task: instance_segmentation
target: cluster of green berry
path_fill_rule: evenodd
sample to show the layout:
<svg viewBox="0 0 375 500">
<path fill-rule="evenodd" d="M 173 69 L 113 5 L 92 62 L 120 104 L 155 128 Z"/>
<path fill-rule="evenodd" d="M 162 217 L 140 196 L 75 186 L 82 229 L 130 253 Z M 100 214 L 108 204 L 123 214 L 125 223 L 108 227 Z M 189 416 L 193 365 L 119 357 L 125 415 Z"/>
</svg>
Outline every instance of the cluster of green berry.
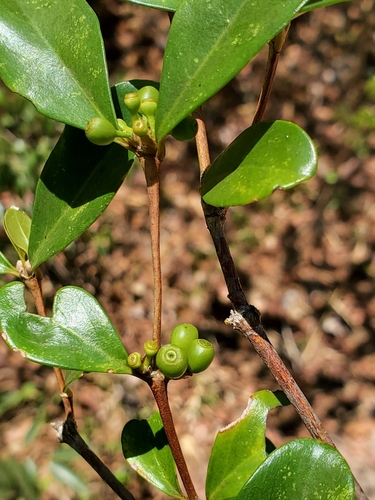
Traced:
<svg viewBox="0 0 375 500">
<path fill-rule="evenodd" d="M 184 323 L 176 326 L 173 330 L 170 337 L 170 343 L 165 345 L 158 350 L 154 341 L 149 341 L 144 344 L 145 354 L 143 359 L 139 353 L 131 353 L 128 358 L 128 363 L 131 368 L 144 372 L 150 366 L 152 358 L 155 356 L 155 363 L 157 368 L 169 379 L 176 379 L 180 378 L 187 373 L 192 374 L 201 372 L 208 368 L 212 361 L 214 356 L 214 347 L 208 340 L 200 339 L 198 329 L 193 325 Z"/>
<path fill-rule="evenodd" d="M 117 129 L 107 119 L 100 117 L 95 117 L 88 122 L 85 131 L 87 138 L 94 144 L 103 146 L 108 145 L 117 139 L 121 139 L 129 140 L 133 139 L 133 134 L 141 138 L 148 136 L 155 142 L 155 118 L 159 96 L 159 92 L 154 86 L 144 86 L 136 92 L 127 93 L 124 97 L 124 102 L 131 116 L 131 127 L 123 119 L 117 119 Z M 193 139 L 197 132 L 198 126 L 197 121 L 192 116 L 188 116 L 183 120 L 172 130 L 171 135 L 176 139 L 182 141 Z"/>
<path fill-rule="evenodd" d="M 156 356 L 156 365 L 165 376 L 172 379 L 176 379 L 182 377 L 187 372 L 192 374 L 201 372 L 208 368 L 212 361 L 214 356 L 214 349 L 212 344 L 207 340 L 199 338 L 199 333 L 196 327 L 190 324 L 180 324 L 173 329 L 170 338 L 170 343 L 161 347 Z"/>
</svg>

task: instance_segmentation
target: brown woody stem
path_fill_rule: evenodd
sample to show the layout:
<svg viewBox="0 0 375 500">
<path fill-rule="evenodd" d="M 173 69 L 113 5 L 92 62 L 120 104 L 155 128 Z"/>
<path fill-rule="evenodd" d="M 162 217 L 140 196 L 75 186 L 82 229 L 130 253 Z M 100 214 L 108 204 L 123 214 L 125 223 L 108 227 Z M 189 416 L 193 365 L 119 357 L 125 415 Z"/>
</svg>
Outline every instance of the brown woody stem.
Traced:
<svg viewBox="0 0 375 500">
<path fill-rule="evenodd" d="M 304 423 L 313 438 L 318 439 L 334 446 L 335 445 L 305 396 L 267 337 L 262 325 L 259 311 L 253 306 L 248 304 L 237 274 L 233 260 L 224 233 L 224 225 L 226 209 L 212 207 L 202 202 L 206 223 L 214 243 L 218 258 L 229 293 L 228 297 L 232 303 L 235 310 L 226 322 L 242 333 L 249 340 L 284 392 Z M 359 483 L 355 479 L 356 493 L 355 500 L 368 500 Z"/>
<path fill-rule="evenodd" d="M 334 446 L 332 440 L 308 401 L 291 374 L 270 342 L 262 325 L 259 311 L 253 306 L 248 304 L 246 297 L 241 285 L 224 232 L 224 225 L 228 208 L 219 208 L 208 205 L 202 199 L 202 205 L 207 227 L 212 238 L 228 291 L 228 297 L 235 309 L 226 323 L 230 324 L 247 338 L 268 368 L 294 407 L 312 436 Z M 209 152 L 207 137 L 202 126 L 201 133 L 196 141 L 201 174 L 208 168 Z M 355 478 L 356 500 L 368 500 L 360 485 Z"/>
<path fill-rule="evenodd" d="M 73 418 L 69 418 L 63 422 L 61 422 L 52 424 L 57 434 L 59 441 L 68 445 L 78 453 L 98 474 L 107 485 L 115 492 L 117 496 L 123 500 L 136 500 L 133 496 L 122 484 L 92 450 L 87 445 L 78 432 L 76 424 Z"/>
<path fill-rule="evenodd" d="M 154 284 L 154 315 L 153 340 L 156 341 L 159 347 L 161 346 L 161 325 L 162 303 L 162 280 L 161 269 L 160 246 L 160 159 L 150 155 L 146 155 L 139 158 L 146 177 L 147 188 L 149 209 L 151 246 Z"/>
<path fill-rule="evenodd" d="M 121 499 L 126 500 L 135 500 L 129 491 L 124 487 L 91 449 L 87 445 L 78 432 L 74 416 L 73 403 L 73 396 L 71 391 L 65 387 L 65 381 L 63 373 L 60 368 L 54 368 L 54 370 L 58 383 L 66 417 L 65 421 L 57 424 L 52 424 L 57 433 L 59 441 L 67 444 L 83 457 L 86 461 Z M 46 313 L 40 282 L 35 275 L 22 278 L 33 296 L 36 308 L 38 314 L 45 317 Z"/>
<path fill-rule="evenodd" d="M 288 24 L 280 33 L 269 42 L 269 50 L 264 80 L 253 121 L 253 125 L 263 120 L 263 117 L 271 92 L 280 54 L 286 39 L 290 24 Z"/>
<path fill-rule="evenodd" d="M 73 398 L 71 391 L 65 389 L 65 381 L 63 373 L 61 369 L 54 367 L 54 372 L 59 386 L 60 394 L 63 403 L 66 416 L 66 419 L 70 418 L 74 419 Z M 37 313 L 41 316 L 46 316 L 45 306 L 40 282 L 35 275 L 31 276 L 23 280 L 25 284 L 30 291 L 33 297 Z"/>
<path fill-rule="evenodd" d="M 153 394 L 159 410 L 166 434 L 176 465 L 189 500 L 197 500 L 198 497 L 193 484 L 184 458 L 176 432 L 169 404 L 167 390 L 167 383 L 164 378 L 154 377 L 150 385 Z"/>
</svg>

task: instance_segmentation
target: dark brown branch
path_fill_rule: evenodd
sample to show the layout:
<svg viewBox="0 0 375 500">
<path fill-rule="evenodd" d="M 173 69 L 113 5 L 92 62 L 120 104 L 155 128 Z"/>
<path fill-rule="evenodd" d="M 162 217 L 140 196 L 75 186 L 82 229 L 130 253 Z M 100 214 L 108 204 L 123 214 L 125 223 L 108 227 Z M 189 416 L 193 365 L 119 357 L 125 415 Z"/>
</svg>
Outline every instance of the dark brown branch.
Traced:
<svg viewBox="0 0 375 500">
<path fill-rule="evenodd" d="M 308 401 L 289 371 L 270 342 L 262 325 L 259 311 L 253 306 L 248 304 L 237 274 L 233 260 L 224 233 L 224 225 L 226 209 L 212 207 L 202 202 L 206 223 L 212 237 L 223 274 L 228 290 L 228 296 L 235 309 L 226 323 L 230 324 L 247 338 L 268 368 L 298 413 L 313 438 L 318 439 L 334 446 L 335 445 Z M 356 500 L 368 500 L 360 485 L 355 479 L 356 489 Z"/>
<path fill-rule="evenodd" d="M 280 33 L 269 42 L 269 50 L 263 85 L 262 87 L 253 121 L 253 124 L 262 121 L 263 117 L 271 92 L 280 54 L 286 38 L 290 25 L 288 24 Z"/>
<path fill-rule="evenodd" d="M 145 175 L 147 186 L 149 210 L 151 247 L 154 283 L 154 315 L 153 338 L 157 343 L 160 348 L 161 345 L 161 326 L 162 304 L 162 278 L 161 269 L 160 246 L 160 161 L 156 157 L 149 155 L 139 157 Z"/>
<path fill-rule="evenodd" d="M 169 404 L 167 392 L 167 384 L 164 378 L 154 377 L 150 385 L 153 394 L 158 407 L 171 450 L 179 473 L 187 495 L 190 500 L 197 500 L 198 497 L 193 484 L 184 458 L 176 432 Z"/>
<path fill-rule="evenodd" d="M 296 382 L 270 342 L 263 328 L 260 317 L 260 312 L 253 306 L 248 304 L 246 297 L 241 285 L 224 232 L 224 225 L 226 217 L 227 208 L 214 207 L 207 204 L 202 199 L 202 205 L 207 227 L 211 235 L 228 290 L 228 297 L 235 309 L 227 321 L 249 339 L 254 348 L 275 378 L 313 437 L 333 445 L 332 440 L 322 425 L 319 419 Z M 201 174 L 209 167 L 210 161 L 208 142 L 206 132 L 203 121 L 201 121 L 196 139 L 199 165 Z M 355 479 L 356 491 L 356 500 L 368 500 L 359 483 Z M 280 52 L 287 33 L 287 28 L 282 39 L 276 40 L 277 44 L 273 49 Z M 201 118 L 200 111 L 196 117 Z"/>
<path fill-rule="evenodd" d="M 67 419 L 66 421 L 51 424 L 57 433 L 59 441 L 68 445 L 76 451 L 98 474 L 107 485 L 123 500 L 136 500 L 133 496 L 112 473 L 107 467 L 87 445 L 78 432 L 76 424 L 73 419 Z"/>
</svg>

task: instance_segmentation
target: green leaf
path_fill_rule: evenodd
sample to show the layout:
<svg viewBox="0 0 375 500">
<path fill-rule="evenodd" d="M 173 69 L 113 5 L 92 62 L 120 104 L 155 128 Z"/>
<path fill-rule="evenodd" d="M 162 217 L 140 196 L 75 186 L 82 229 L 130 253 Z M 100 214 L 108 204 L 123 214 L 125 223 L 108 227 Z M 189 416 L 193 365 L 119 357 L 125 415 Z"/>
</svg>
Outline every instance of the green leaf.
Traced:
<svg viewBox="0 0 375 500">
<path fill-rule="evenodd" d="M 310 178 L 315 174 L 317 166 L 317 156 L 313 143 L 307 134 L 298 125 L 285 121 L 261 122 L 247 129 L 238 136 L 214 162 L 204 175 L 202 180 L 201 193 L 203 200 L 207 203 L 214 206 L 237 206 L 247 204 L 269 196 L 277 189 L 289 189 Z"/>
<path fill-rule="evenodd" d="M 175 498 L 183 499 L 184 498 L 177 480 L 176 468 L 160 416 L 159 412 L 155 412 L 146 420 L 140 420 L 134 419 L 129 421 L 124 427 L 121 438 L 123 453 L 126 459 L 134 470 L 142 477 L 166 494 Z"/>
<path fill-rule="evenodd" d="M 176 10 L 181 2 L 181 0 L 124 0 L 129 3 L 157 9 L 170 11 L 173 12 Z"/>
<path fill-rule="evenodd" d="M 279 2 L 271 0 L 208 0 L 182 0 L 173 19 L 166 48 L 160 88 L 160 96 L 157 109 L 156 126 L 157 136 L 159 140 L 165 136 L 184 118 L 230 81 L 260 50 L 268 42 L 286 25 L 306 2 L 306 0 L 286 0 Z"/>
<path fill-rule="evenodd" d="M 45 365 L 86 372 L 105 372 L 131 374 L 132 370 L 127 366 L 127 353 L 117 333 L 108 317 L 96 299 L 85 290 L 75 287 L 63 287 L 57 292 L 54 302 L 52 318 L 38 316 L 27 312 L 24 295 L 24 284 L 17 282 L 12 282 L 0 288 L 0 324 L 4 339 L 13 350 L 17 350 L 27 359 Z"/>
<path fill-rule="evenodd" d="M 182 0 L 123 0 L 133 4 L 153 8 L 175 12 L 179 6 L 182 2 Z M 317 8 L 350 1 L 351 0 L 308 0 L 305 6 L 300 9 L 299 13 L 311 11 Z"/>
<path fill-rule="evenodd" d="M 97 146 L 89 142 L 82 131 L 67 125 L 62 135 L 47 161 L 37 185 L 29 248 L 29 259 L 34 269 L 49 258 L 67 246 L 94 222 L 98 218 L 108 205 L 121 185 L 133 162 L 133 154 L 115 143 L 108 146 Z"/>
<path fill-rule="evenodd" d="M 31 223 L 31 218 L 23 211 L 16 207 L 12 207 L 5 211 L 3 221 L 4 229 L 8 237 L 20 258 L 23 263 L 27 260 Z"/>
<path fill-rule="evenodd" d="M 0 274 L 11 274 L 15 276 L 19 277 L 19 273 L 16 269 L 8 260 L 2 252 L 0 252 Z"/>
<path fill-rule="evenodd" d="M 32 101 L 40 112 L 56 120 L 84 129 L 88 121 L 95 116 L 103 116 L 115 125 L 115 116 L 110 94 L 103 42 L 97 17 L 85 0 L 77 0 L 68 3 L 59 1 L 51 2 L 43 0 L 2 0 L 0 12 L 0 76 L 9 88 Z"/>
<path fill-rule="evenodd" d="M 353 476 L 347 463 L 336 449 L 329 445 L 316 440 L 304 438 L 292 441 L 282 446 L 269 455 L 252 476 L 237 496 L 235 500 L 263 499 L 261 500 L 288 499 L 323 500 L 353 500 L 355 496 L 355 489 Z"/>
<path fill-rule="evenodd" d="M 349 0 L 308 0 L 306 4 L 300 9 L 299 14 L 302 13 L 308 12 L 314 10 L 318 8 L 325 7 L 336 4 L 351 1 Z"/>
<path fill-rule="evenodd" d="M 264 390 L 256 393 L 249 399 L 249 404 L 242 416 L 236 421 L 220 431 L 217 436 L 213 446 L 209 462 L 206 483 L 206 492 L 207 500 L 220 500 L 232 498 L 237 495 L 249 477 L 267 457 L 265 437 L 266 427 L 266 420 L 269 410 L 281 405 L 289 404 L 284 394 L 280 390 L 275 393 Z"/>
</svg>

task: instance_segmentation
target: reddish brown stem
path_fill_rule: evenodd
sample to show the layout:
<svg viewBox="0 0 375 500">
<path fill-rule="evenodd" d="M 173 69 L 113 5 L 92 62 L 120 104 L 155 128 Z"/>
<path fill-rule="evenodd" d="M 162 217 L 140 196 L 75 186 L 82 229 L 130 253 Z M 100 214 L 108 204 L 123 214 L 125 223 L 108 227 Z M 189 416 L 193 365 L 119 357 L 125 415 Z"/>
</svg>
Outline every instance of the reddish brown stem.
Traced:
<svg viewBox="0 0 375 500">
<path fill-rule="evenodd" d="M 156 341 L 159 347 L 161 346 L 161 325 L 162 303 L 162 278 L 161 269 L 160 246 L 160 160 L 153 156 L 147 155 L 139 158 L 146 177 L 149 209 L 151 246 L 154 284 L 154 315 L 153 340 Z"/>
<path fill-rule="evenodd" d="M 263 118 L 264 114 L 271 92 L 280 54 L 286 38 L 290 25 L 287 25 L 279 34 L 270 41 L 268 56 L 264 80 L 253 121 L 253 124 L 260 122 Z"/>
<path fill-rule="evenodd" d="M 228 296 L 232 303 L 235 310 L 226 322 L 230 324 L 247 338 L 268 368 L 298 413 L 311 435 L 315 438 L 334 446 L 335 445 L 308 401 L 289 371 L 270 342 L 262 325 L 259 311 L 253 306 L 248 304 L 237 274 L 230 250 L 225 237 L 223 228 L 227 209 L 216 208 L 203 203 L 203 208 L 207 225 L 214 243 L 218 258 L 228 290 Z M 368 500 L 359 483 L 355 479 L 356 491 L 356 500 Z"/>
<path fill-rule="evenodd" d="M 224 224 L 227 212 L 227 208 L 218 208 L 205 204 L 202 199 L 202 205 L 207 227 L 211 235 L 226 284 L 228 291 L 228 297 L 232 303 L 235 310 L 227 321 L 248 338 L 254 348 L 275 378 L 313 437 L 333 445 L 332 440 L 293 377 L 271 344 L 261 323 L 259 311 L 253 306 L 249 305 L 239 279 L 224 232 Z M 207 138 L 204 127 L 201 127 L 199 136 L 196 141 L 201 174 L 208 168 L 209 160 L 209 151 Z M 356 500 L 368 500 L 360 485 L 355 478 Z"/>
<path fill-rule="evenodd" d="M 125 488 L 92 450 L 87 445 L 78 432 L 77 426 L 75 421 L 73 407 L 73 397 L 70 389 L 65 389 L 65 381 L 63 373 L 60 368 L 54 368 L 54 370 L 58 383 L 65 411 L 66 417 L 65 421 L 57 424 L 52 424 L 57 433 L 59 441 L 67 444 L 79 453 L 86 461 L 121 499 L 126 500 L 135 500 L 129 491 Z M 36 308 L 38 314 L 45 317 L 46 313 L 40 282 L 34 275 L 22 278 L 33 296 Z"/>
<path fill-rule="evenodd" d="M 66 419 L 70 418 L 74 419 L 73 400 L 72 394 L 70 390 L 65 390 L 65 381 L 63 373 L 61 369 L 54 367 L 54 371 L 58 384 L 66 416 Z M 24 279 L 25 284 L 32 294 L 37 312 L 41 316 L 46 316 L 46 311 L 42 292 L 40 282 L 34 274 L 32 276 Z"/>
<path fill-rule="evenodd" d="M 159 410 L 160 414 L 168 440 L 176 465 L 189 500 L 197 500 L 198 497 L 193 484 L 184 458 L 176 432 L 169 404 L 167 390 L 167 383 L 164 378 L 154 377 L 150 386 Z"/>
</svg>

